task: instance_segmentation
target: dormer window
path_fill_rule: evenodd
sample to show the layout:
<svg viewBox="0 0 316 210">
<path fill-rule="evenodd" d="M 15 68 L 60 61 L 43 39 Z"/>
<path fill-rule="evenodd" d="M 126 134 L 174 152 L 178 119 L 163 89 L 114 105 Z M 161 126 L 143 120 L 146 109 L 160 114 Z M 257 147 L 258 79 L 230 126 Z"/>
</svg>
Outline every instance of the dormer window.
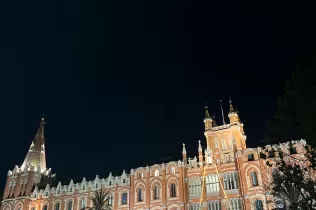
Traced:
<svg viewBox="0 0 316 210">
<path fill-rule="evenodd" d="M 125 183 L 126 182 L 124 178 L 122 182 L 124 183 L 123 184 L 125 184 Z"/>
<path fill-rule="evenodd" d="M 154 176 L 157 177 L 159 176 L 159 170 L 157 170 L 159 169 L 155 170 Z"/>
<path fill-rule="evenodd" d="M 113 182 L 109 181 L 109 185 L 112 185 L 112 183 Z"/>
</svg>

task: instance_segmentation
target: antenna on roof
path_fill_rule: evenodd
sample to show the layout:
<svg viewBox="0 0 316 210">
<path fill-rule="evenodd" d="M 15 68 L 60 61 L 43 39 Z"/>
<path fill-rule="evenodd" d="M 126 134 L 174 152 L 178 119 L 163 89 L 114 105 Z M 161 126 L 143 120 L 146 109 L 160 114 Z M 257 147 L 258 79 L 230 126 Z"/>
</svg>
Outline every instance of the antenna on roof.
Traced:
<svg viewBox="0 0 316 210">
<path fill-rule="evenodd" d="M 222 115 L 223 125 L 227 124 L 225 122 L 223 110 L 222 104 L 222 100 L 220 100 L 221 110 Z"/>
</svg>

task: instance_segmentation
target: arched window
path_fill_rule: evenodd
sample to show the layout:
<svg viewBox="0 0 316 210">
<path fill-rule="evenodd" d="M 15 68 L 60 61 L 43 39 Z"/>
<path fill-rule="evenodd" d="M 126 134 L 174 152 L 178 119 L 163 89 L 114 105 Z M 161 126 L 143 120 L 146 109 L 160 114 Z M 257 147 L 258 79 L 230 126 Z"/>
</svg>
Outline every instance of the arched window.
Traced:
<svg viewBox="0 0 316 210">
<path fill-rule="evenodd" d="M 123 192 L 125 193 L 122 193 L 122 197 L 121 204 L 123 205 L 127 204 L 127 196 L 128 196 L 127 192 Z"/>
<path fill-rule="evenodd" d="M 153 192 L 153 196 L 154 200 L 155 200 L 159 199 L 159 189 L 158 185 L 155 185 L 154 188 Z"/>
<path fill-rule="evenodd" d="M 177 193 L 176 192 L 176 185 L 177 184 L 173 183 L 172 182 L 171 187 L 170 197 L 176 197 Z"/>
<path fill-rule="evenodd" d="M 60 210 L 60 203 L 58 202 L 59 203 L 55 203 L 55 210 Z M 33 210 L 33 209 L 32 208 L 32 210 Z M 34 208 L 34 210 L 35 210 L 35 209 Z"/>
<path fill-rule="evenodd" d="M 157 170 L 159 169 L 155 170 L 155 175 L 154 173 L 155 177 L 159 176 L 159 170 Z"/>
<path fill-rule="evenodd" d="M 170 169 L 170 173 L 173 174 L 175 174 L 175 167 L 171 167 Z"/>
<path fill-rule="evenodd" d="M 68 201 L 67 206 L 67 210 L 72 210 L 73 202 L 74 201 Z"/>
<path fill-rule="evenodd" d="M 108 200 L 108 206 L 112 206 L 113 202 L 113 195 L 109 195 Z"/>
<path fill-rule="evenodd" d="M 256 172 L 252 171 L 254 172 L 251 172 L 252 185 L 254 186 L 258 186 L 258 181 Z"/>
<path fill-rule="evenodd" d="M 263 202 L 260 200 L 256 200 L 255 203 L 255 210 L 263 210 Z"/>
<path fill-rule="evenodd" d="M 43 208 L 41 209 L 46 210 L 48 209 L 47 205 L 43 205 Z M 17 209 L 20 210 L 20 208 Z"/>
<path fill-rule="evenodd" d="M 144 201 L 143 200 L 143 193 L 142 188 L 139 188 L 138 191 L 138 202 Z"/>
<path fill-rule="evenodd" d="M 84 198 L 80 200 L 80 209 L 83 209 L 81 210 L 85 209 L 85 199 Z"/>
</svg>

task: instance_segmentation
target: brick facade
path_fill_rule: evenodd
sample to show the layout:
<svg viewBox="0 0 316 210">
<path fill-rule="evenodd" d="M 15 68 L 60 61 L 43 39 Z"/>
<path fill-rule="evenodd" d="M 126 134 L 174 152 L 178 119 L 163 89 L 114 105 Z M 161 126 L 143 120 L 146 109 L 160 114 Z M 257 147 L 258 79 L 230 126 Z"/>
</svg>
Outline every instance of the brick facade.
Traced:
<svg viewBox="0 0 316 210">
<path fill-rule="evenodd" d="M 267 191 L 267 187 L 270 183 L 272 171 L 260 157 L 261 148 L 247 148 L 243 126 L 238 117 L 231 104 L 229 115 L 230 123 L 217 126 L 206 110 L 205 122 L 205 133 L 207 148 L 202 148 L 199 140 L 197 145 L 198 157 L 188 158 L 184 143 L 182 150 L 183 160 L 132 169 L 127 174 L 124 170 L 120 176 L 109 175 L 106 179 L 96 176 L 95 180 L 88 181 L 84 177 L 81 183 L 75 183 L 71 181 L 68 185 L 54 184 L 55 175 L 51 173 L 51 169 L 46 169 L 44 139 L 44 124 L 43 120 L 26 157 L 21 167 L 17 166 L 8 172 L 4 193 L 1 210 L 79 210 L 83 207 L 91 206 L 90 197 L 94 191 L 102 187 L 111 189 L 112 195 L 111 204 L 114 210 L 132 210 L 201 210 L 256 210 L 261 208 L 265 210 L 272 210 L 272 198 Z M 305 140 L 293 142 L 298 151 L 304 151 Z M 267 145 L 268 149 L 274 147 Z"/>
</svg>

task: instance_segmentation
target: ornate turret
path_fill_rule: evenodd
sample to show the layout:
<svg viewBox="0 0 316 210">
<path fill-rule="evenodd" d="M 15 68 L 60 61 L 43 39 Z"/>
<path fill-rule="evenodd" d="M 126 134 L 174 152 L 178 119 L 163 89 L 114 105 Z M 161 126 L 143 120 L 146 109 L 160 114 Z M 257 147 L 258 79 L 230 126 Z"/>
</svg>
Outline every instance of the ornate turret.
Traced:
<svg viewBox="0 0 316 210">
<path fill-rule="evenodd" d="M 28 152 L 22 165 L 21 169 L 24 170 L 29 168 L 31 170 L 35 170 L 33 171 L 39 170 L 40 174 L 47 170 L 46 169 L 46 165 L 45 148 L 44 126 L 45 123 L 44 118 L 41 118 L 41 122 L 38 130 L 32 142 Z"/>
<path fill-rule="evenodd" d="M 205 130 L 208 130 L 212 128 L 212 117 L 211 119 L 210 115 L 208 111 L 208 107 L 206 103 L 205 105 L 205 119 L 204 117 Z"/>
<path fill-rule="evenodd" d="M 235 111 L 234 107 L 233 107 L 231 99 L 229 99 L 229 100 L 230 105 L 229 112 L 228 116 L 231 124 L 233 123 L 237 123 L 240 122 L 240 121 L 237 111 Z"/>
</svg>

